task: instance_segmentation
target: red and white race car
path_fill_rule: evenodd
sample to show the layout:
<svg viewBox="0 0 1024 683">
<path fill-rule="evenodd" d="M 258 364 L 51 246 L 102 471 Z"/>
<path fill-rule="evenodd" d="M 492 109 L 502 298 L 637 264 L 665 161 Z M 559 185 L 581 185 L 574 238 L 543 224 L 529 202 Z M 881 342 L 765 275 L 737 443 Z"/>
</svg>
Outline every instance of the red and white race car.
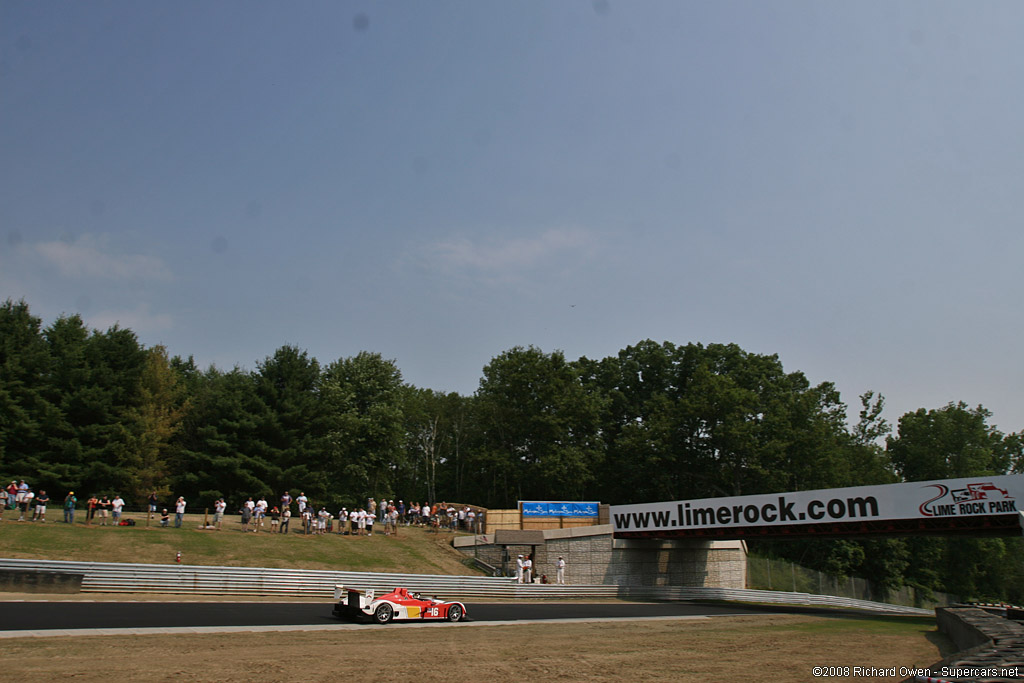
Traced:
<svg viewBox="0 0 1024 683">
<path fill-rule="evenodd" d="M 422 597 L 417 593 L 410 593 L 406 588 L 397 588 L 391 592 L 376 597 L 374 590 L 360 591 L 351 589 L 346 591 L 341 585 L 335 587 L 335 598 L 339 600 L 332 611 L 336 616 L 355 620 L 385 624 L 395 620 L 444 620 L 456 623 L 466 617 L 466 609 L 463 603 Z"/>
</svg>

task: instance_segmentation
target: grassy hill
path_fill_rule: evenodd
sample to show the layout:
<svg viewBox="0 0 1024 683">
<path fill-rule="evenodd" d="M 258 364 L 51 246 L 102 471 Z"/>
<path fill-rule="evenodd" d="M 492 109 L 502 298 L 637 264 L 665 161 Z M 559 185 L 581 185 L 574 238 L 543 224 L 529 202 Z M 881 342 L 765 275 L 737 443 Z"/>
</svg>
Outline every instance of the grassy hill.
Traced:
<svg viewBox="0 0 1024 683">
<path fill-rule="evenodd" d="M 371 537 L 353 537 L 330 534 L 322 536 L 305 536 L 294 531 L 302 528 L 294 525 L 290 534 L 243 533 L 237 516 L 227 518 L 221 531 L 201 530 L 202 515 L 188 515 L 182 528 L 160 528 L 156 519 L 146 528 L 144 515 L 137 515 L 136 527 L 88 526 L 79 522 L 69 526 L 56 520 L 42 523 L 16 522 L 8 510 L 0 524 L 0 557 L 84 561 L 166 564 L 175 564 L 176 553 L 182 552 L 182 564 L 337 570 L 400 573 L 467 575 L 479 573 L 463 562 L 461 555 L 450 546 L 451 534 L 429 532 L 416 528 L 401 528 L 395 538 L 377 532 Z"/>
</svg>

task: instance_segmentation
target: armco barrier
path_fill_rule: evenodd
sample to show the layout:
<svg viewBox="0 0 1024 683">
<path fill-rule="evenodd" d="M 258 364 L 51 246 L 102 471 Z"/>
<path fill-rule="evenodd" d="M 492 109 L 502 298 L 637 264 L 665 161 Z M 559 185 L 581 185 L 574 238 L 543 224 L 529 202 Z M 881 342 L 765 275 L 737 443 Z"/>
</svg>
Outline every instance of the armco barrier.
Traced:
<svg viewBox="0 0 1024 683">
<path fill-rule="evenodd" d="M 332 599 L 337 584 L 359 589 L 389 590 L 398 587 L 450 599 L 516 599 L 520 600 L 602 598 L 695 601 L 715 600 L 857 608 L 891 613 L 932 615 L 929 610 L 831 596 L 773 591 L 686 587 L 650 586 L 519 584 L 508 578 L 494 577 L 375 573 L 335 571 L 181 565 L 126 564 L 0 558 L 0 569 L 55 571 L 83 574 L 82 592 L 121 593 L 204 594 L 234 596 L 272 596 Z"/>
</svg>

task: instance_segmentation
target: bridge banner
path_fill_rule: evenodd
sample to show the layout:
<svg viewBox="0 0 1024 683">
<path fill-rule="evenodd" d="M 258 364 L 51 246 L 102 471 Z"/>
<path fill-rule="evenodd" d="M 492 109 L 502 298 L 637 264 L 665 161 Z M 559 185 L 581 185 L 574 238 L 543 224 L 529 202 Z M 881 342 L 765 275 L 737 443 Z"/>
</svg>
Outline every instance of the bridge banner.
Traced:
<svg viewBox="0 0 1024 683">
<path fill-rule="evenodd" d="M 598 517 L 599 502 L 538 501 L 519 501 L 523 517 L 575 517 L 579 518 L 590 517 Z"/>
<path fill-rule="evenodd" d="M 615 537 L 703 537 L 724 538 L 833 535 L 887 535 L 973 533 L 989 533 L 993 535 L 1020 535 L 1024 509 L 1024 475 L 1001 475 L 895 484 L 615 506 L 609 509 Z"/>
</svg>

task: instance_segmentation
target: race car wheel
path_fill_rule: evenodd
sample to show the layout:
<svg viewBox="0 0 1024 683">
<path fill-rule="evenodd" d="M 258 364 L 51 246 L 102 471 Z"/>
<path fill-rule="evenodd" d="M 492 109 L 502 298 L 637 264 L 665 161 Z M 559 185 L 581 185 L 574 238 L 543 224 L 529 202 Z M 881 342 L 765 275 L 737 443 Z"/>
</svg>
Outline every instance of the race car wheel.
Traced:
<svg viewBox="0 0 1024 683">
<path fill-rule="evenodd" d="M 461 606 L 457 605 L 451 605 L 448 610 L 447 617 L 450 622 L 457 622 L 461 620 L 463 615 L 463 611 Z"/>
<path fill-rule="evenodd" d="M 382 624 L 387 624 L 393 619 L 394 613 L 393 609 L 390 605 L 385 603 L 378 606 L 374 613 L 374 618 L 377 623 Z"/>
</svg>

